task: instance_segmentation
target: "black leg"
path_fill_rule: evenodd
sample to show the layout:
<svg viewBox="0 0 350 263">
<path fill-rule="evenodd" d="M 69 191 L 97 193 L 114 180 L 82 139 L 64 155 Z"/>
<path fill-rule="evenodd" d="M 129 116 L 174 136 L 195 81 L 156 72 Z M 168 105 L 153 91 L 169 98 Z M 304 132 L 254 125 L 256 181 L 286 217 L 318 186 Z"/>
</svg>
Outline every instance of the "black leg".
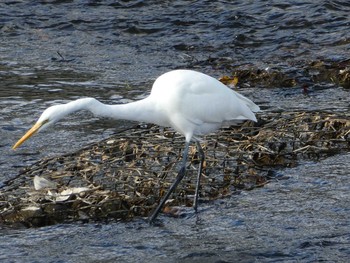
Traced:
<svg viewBox="0 0 350 263">
<path fill-rule="evenodd" d="M 198 140 L 197 143 L 197 147 L 200 160 L 199 168 L 198 170 L 197 177 L 197 181 L 196 185 L 194 201 L 193 205 L 195 212 L 197 212 L 198 204 L 199 192 L 200 182 L 205 156 L 204 152 Z"/>
<path fill-rule="evenodd" d="M 149 223 L 152 224 L 156 218 L 163 207 L 165 203 L 176 188 L 183 178 L 186 172 L 186 166 L 188 153 L 189 147 L 189 142 L 186 141 L 185 148 L 183 154 L 182 165 L 175 180 L 171 186 L 166 194 L 160 202 L 159 204 L 149 219 Z"/>
</svg>

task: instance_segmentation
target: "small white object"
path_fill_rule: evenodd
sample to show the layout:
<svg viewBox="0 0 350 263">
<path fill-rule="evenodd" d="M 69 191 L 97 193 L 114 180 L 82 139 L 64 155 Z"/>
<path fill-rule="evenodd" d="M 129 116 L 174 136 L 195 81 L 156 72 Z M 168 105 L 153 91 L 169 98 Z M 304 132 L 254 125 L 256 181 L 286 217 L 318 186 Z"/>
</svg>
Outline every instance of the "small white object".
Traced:
<svg viewBox="0 0 350 263">
<path fill-rule="evenodd" d="M 35 175 L 33 180 L 34 182 L 34 189 L 38 191 L 38 190 L 47 189 L 55 189 L 57 185 L 56 183 L 47 179 L 46 178 Z"/>
<path fill-rule="evenodd" d="M 57 202 L 61 202 L 66 201 L 74 194 L 79 194 L 83 192 L 85 192 L 87 191 L 92 190 L 86 187 L 72 187 L 74 188 L 69 188 L 64 190 L 59 193 L 55 194 L 55 198 Z"/>
<path fill-rule="evenodd" d="M 26 207 L 20 210 L 25 211 L 39 211 L 40 209 L 40 207 L 34 206 L 30 206 Z"/>
</svg>

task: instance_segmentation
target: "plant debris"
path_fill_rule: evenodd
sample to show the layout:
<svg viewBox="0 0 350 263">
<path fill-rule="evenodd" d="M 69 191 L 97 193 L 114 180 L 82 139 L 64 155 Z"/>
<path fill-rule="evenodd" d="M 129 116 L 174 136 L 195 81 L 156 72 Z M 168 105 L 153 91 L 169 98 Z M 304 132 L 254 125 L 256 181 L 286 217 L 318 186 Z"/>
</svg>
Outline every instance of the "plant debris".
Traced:
<svg viewBox="0 0 350 263">
<path fill-rule="evenodd" d="M 340 86 L 346 89 L 350 89 L 350 59 L 344 59 L 340 61 L 336 61 L 318 60 L 309 62 L 305 61 L 291 61 L 288 67 L 280 67 L 282 66 L 272 67 L 268 66 L 264 68 L 251 64 L 235 64 L 233 59 L 225 58 L 209 58 L 208 60 L 195 63 L 190 65 L 190 67 L 210 65 L 212 67 L 229 73 L 229 74 L 221 77 L 220 80 L 227 85 L 237 85 L 237 81 L 240 87 L 259 87 L 269 88 L 282 87 L 311 86 L 318 85 L 321 83 L 331 83 L 329 84 Z"/>
<path fill-rule="evenodd" d="M 153 125 L 139 125 L 71 154 L 41 160 L 27 168 L 14 178 L 5 182 L 0 194 L 0 223 L 11 225 L 23 225 L 29 227 L 35 227 L 54 224 L 62 222 L 108 220 L 112 219 L 129 220 L 137 216 L 146 217 L 157 205 L 160 199 L 165 193 L 177 174 L 185 138 L 171 130 Z M 202 146 L 206 156 L 200 191 L 200 201 L 208 201 L 229 196 L 241 190 L 248 190 L 263 186 L 276 176 L 276 172 L 282 168 L 294 167 L 303 159 L 314 160 L 349 150 L 350 142 L 350 116 L 346 113 L 341 115 L 322 112 L 283 112 L 279 113 L 261 113 L 258 117 L 258 123 L 246 122 L 241 126 L 224 128 L 214 134 L 203 138 Z M 194 143 L 189 152 L 189 164 L 187 174 L 164 209 L 170 211 L 172 206 L 192 206 L 195 187 L 196 172 L 199 161 Z"/>
</svg>

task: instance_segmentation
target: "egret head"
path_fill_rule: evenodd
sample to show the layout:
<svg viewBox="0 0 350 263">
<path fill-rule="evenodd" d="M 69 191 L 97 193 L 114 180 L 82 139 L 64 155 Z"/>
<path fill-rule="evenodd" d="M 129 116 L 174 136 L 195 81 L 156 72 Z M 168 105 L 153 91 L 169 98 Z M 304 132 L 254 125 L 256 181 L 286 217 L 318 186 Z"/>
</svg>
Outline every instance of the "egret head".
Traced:
<svg viewBox="0 0 350 263">
<path fill-rule="evenodd" d="M 28 139 L 34 134 L 40 131 L 45 129 L 53 124 L 63 117 L 63 111 L 62 106 L 64 105 L 55 105 L 46 109 L 32 128 L 19 140 L 17 142 L 13 147 L 13 149 L 15 149 Z"/>
</svg>

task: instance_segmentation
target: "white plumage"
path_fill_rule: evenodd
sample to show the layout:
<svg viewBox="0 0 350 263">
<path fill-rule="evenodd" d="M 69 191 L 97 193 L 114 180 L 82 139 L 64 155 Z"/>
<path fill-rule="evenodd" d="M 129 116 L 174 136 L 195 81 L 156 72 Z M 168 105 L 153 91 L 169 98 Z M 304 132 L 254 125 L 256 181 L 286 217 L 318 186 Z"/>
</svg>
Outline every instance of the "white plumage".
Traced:
<svg viewBox="0 0 350 263">
<path fill-rule="evenodd" d="M 84 98 L 64 104 L 52 106 L 44 111 L 35 125 L 14 145 L 14 149 L 18 147 L 26 140 L 35 133 L 49 126 L 58 121 L 67 115 L 80 110 L 87 110 L 91 112 L 96 116 L 145 122 L 154 123 L 162 126 L 171 127 L 185 136 L 186 141 L 183 158 L 183 162 L 177 178 L 167 194 L 163 199 L 150 219 L 151 223 L 155 218 L 163 206 L 166 200 L 184 176 L 189 144 L 191 140 L 197 136 L 206 134 L 215 131 L 223 125 L 234 123 L 244 120 L 248 120 L 257 121 L 254 112 L 259 112 L 259 107 L 250 100 L 229 88 L 216 79 L 202 73 L 190 70 L 175 70 L 166 73 L 157 78 L 153 85 L 150 95 L 144 99 L 126 104 L 116 105 L 106 105 L 93 98 Z M 202 163 L 201 161 L 198 177 L 198 185 L 201 172 Z M 197 143 L 199 152 L 204 155 L 199 143 Z M 197 205 L 198 191 L 196 191 L 195 209 Z"/>
</svg>

